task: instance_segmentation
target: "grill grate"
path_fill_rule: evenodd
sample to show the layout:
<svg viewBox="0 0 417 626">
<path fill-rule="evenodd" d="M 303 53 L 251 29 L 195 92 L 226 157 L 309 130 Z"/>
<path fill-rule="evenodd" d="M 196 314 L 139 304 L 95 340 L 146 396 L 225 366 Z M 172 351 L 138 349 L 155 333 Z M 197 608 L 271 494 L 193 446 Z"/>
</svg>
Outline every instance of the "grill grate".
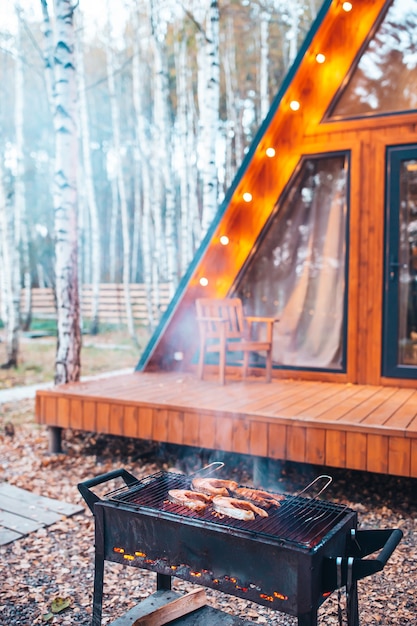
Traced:
<svg viewBox="0 0 417 626">
<path fill-rule="evenodd" d="M 186 476 L 169 472 L 159 472 L 138 480 L 135 484 L 123 487 L 107 494 L 106 499 L 114 502 L 121 503 L 136 510 L 146 509 L 150 511 L 164 512 L 179 516 L 184 519 L 200 520 L 213 525 L 234 529 L 254 535 L 285 542 L 294 543 L 302 547 L 312 548 L 322 541 L 328 532 L 337 525 L 349 509 L 345 506 L 327 502 L 319 499 L 287 495 L 279 507 L 271 507 L 268 511 L 268 518 L 256 517 L 255 521 L 244 521 L 220 515 L 209 506 L 203 512 L 196 512 L 168 501 L 168 490 L 173 489 L 190 489 L 191 478 Z"/>
</svg>

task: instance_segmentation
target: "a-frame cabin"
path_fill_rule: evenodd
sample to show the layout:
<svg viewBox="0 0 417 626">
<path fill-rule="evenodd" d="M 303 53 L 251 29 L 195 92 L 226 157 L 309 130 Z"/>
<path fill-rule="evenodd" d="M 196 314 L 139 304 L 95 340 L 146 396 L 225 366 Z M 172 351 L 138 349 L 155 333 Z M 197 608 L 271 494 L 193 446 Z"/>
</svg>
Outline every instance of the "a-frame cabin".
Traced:
<svg viewBox="0 0 417 626">
<path fill-rule="evenodd" d="M 37 393 L 37 417 L 55 430 L 67 426 L 277 458 L 417 477 L 417 0 L 326 0 L 299 54 L 256 137 L 204 241 L 144 354 L 130 383 L 118 381 L 106 391 L 83 384 Z M 244 382 L 238 380 L 214 391 L 216 380 L 197 381 L 194 373 L 199 341 L 194 301 L 200 297 L 223 298 L 231 295 L 240 297 L 248 314 L 279 316 L 274 335 L 272 385 L 266 385 L 260 377 Z"/>
</svg>

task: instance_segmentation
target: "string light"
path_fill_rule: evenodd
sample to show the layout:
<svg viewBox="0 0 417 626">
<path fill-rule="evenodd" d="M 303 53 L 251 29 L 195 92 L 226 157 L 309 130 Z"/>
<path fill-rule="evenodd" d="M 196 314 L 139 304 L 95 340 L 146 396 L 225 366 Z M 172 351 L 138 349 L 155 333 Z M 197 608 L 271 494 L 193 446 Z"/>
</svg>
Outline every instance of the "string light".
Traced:
<svg viewBox="0 0 417 626">
<path fill-rule="evenodd" d="M 346 12 L 350 12 L 352 10 L 353 6 L 351 2 L 347 2 L 347 1 L 342 3 L 342 9 Z"/>
<path fill-rule="evenodd" d="M 204 287 L 206 287 L 207 286 L 209 281 L 208 280 L 206 277 L 201 277 L 199 281 L 200 285 Z"/>
<path fill-rule="evenodd" d="M 321 53 L 318 53 L 315 58 L 316 62 L 320 64 L 324 63 L 326 59 L 325 55 Z"/>
<path fill-rule="evenodd" d="M 276 153 L 274 148 L 270 147 L 266 149 L 266 155 L 271 158 L 275 156 Z"/>
<path fill-rule="evenodd" d="M 248 192 L 245 192 L 243 195 L 243 200 L 246 202 L 251 202 L 252 198 L 252 194 Z"/>
<path fill-rule="evenodd" d="M 229 240 L 228 236 L 224 235 L 223 234 L 220 238 L 220 243 L 225 246 L 229 244 Z"/>
<path fill-rule="evenodd" d="M 291 100 L 289 107 L 290 105 L 291 110 L 295 111 L 299 110 L 300 106 L 300 104 L 297 100 L 293 100 L 292 102 Z"/>
</svg>

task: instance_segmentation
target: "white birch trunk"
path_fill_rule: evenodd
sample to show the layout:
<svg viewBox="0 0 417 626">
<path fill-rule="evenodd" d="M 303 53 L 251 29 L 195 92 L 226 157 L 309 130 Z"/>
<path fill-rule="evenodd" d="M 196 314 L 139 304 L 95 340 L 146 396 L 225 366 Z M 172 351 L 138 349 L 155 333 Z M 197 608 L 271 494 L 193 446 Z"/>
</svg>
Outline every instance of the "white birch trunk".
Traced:
<svg viewBox="0 0 417 626">
<path fill-rule="evenodd" d="M 51 112 L 53 111 L 54 105 L 55 80 L 54 71 L 54 35 L 51 23 L 47 4 L 47 0 L 41 0 L 43 20 L 42 24 L 43 36 L 43 48 L 44 70 L 47 94 Z"/>
<path fill-rule="evenodd" d="M 236 45 L 232 19 L 228 16 L 226 25 L 225 52 L 223 64 L 223 68 L 225 79 L 225 94 L 227 113 L 227 120 L 229 132 L 226 137 L 225 187 L 229 188 L 234 178 L 238 164 L 240 164 L 243 157 L 243 148 L 244 144 L 242 134 L 242 126 L 239 114 L 241 107 L 238 101 L 239 90 L 238 79 L 236 72 Z"/>
<path fill-rule="evenodd" d="M 201 151 L 200 155 L 203 189 L 202 235 L 204 235 L 210 226 L 217 211 L 218 199 L 218 180 L 216 160 L 216 151 L 219 129 L 220 74 L 219 69 L 219 9 L 217 0 L 211 0 L 206 25 L 206 36 L 204 44 L 205 67 L 204 78 L 200 72 L 199 77 L 204 79 L 204 87 L 203 91 L 204 103 L 199 99 L 199 107 L 203 114 L 202 120 Z"/>
<path fill-rule="evenodd" d="M 267 115 L 270 107 L 269 98 L 269 28 L 269 24 L 271 16 L 270 12 L 261 9 L 260 20 L 260 56 L 259 79 L 260 107 L 260 118 L 262 122 Z"/>
<path fill-rule="evenodd" d="M 17 8 L 17 18 L 16 43 L 17 53 L 15 65 L 15 117 L 16 151 L 15 194 L 14 210 L 15 216 L 15 238 L 17 251 L 16 256 L 17 267 L 14 272 L 16 285 L 15 289 L 20 293 L 20 265 L 22 270 L 24 293 L 23 308 L 20 312 L 20 318 L 22 326 L 26 331 L 30 327 L 31 319 L 31 279 L 28 234 L 25 195 L 25 168 L 24 145 L 24 66 L 21 47 L 21 17 Z"/>
<path fill-rule="evenodd" d="M 131 244 L 130 235 L 130 224 L 128 212 L 127 200 L 125 183 L 123 174 L 122 159 L 122 149 L 120 133 L 120 116 L 117 99 L 115 80 L 116 67 L 114 59 L 114 55 L 111 34 L 109 3 L 107 1 L 108 20 L 108 33 L 109 41 L 106 47 L 107 73 L 110 105 L 111 109 L 113 140 L 115 155 L 115 166 L 118 192 L 120 205 L 122 228 L 123 250 L 123 285 L 125 301 L 127 325 L 129 334 L 133 341 L 137 341 L 136 337 L 130 291 Z"/>
<path fill-rule="evenodd" d="M 153 254 L 151 218 L 152 175 L 150 165 L 151 154 L 150 149 L 150 138 L 147 131 L 148 125 L 145 112 L 145 108 L 143 84 L 143 77 L 145 73 L 145 68 L 142 62 L 142 52 L 149 48 L 150 40 L 149 23 L 138 19 L 138 10 L 134 10 L 133 32 L 137 35 L 133 37 L 132 83 L 133 87 L 133 100 L 135 113 L 136 131 L 138 150 L 138 158 L 140 166 L 142 191 L 141 245 L 142 253 L 143 281 L 145 285 L 147 314 L 149 326 L 153 331 L 155 323 L 152 301 L 153 290 L 152 261 Z"/>
<path fill-rule="evenodd" d="M 142 162 L 140 156 L 139 151 L 136 146 L 134 149 L 134 162 L 133 199 L 133 214 L 132 237 L 131 277 L 129 282 L 134 283 L 138 281 L 139 261 L 141 246 L 140 247 L 141 229 L 141 207 L 142 187 L 141 166 Z"/>
<path fill-rule="evenodd" d="M 190 154 L 187 150 L 189 143 L 189 134 L 190 130 L 188 126 L 189 117 L 188 112 L 188 90 L 190 87 L 187 75 L 187 42 L 184 38 L 180 43 L 176 45 L 176 74 L 177 112 L 177 146 L 176 153 L 178 153 L 177 169 L 179 177 L 181 214 L 180 215 L 180 246 L 181 272 L 183 275 L 193 255 L 193 239 L 189 190 L 189 182 Z"/>
<path fill-rule="evenodd" d="M 75 69 L 73 7 L 71 0 L 54 0 L 55 14 L 54 77 L 54 100 L 55 160 L 54 191 L 56 270 L 56 291 L 58 315 L 58 342 L 55 366 L 55 383 L 59 384 L 80 380 L 80 355 L 81 347 L 80 314 L 78 282 L 78 211 L 77 182 L 78 146 L 76 120 L 77 115 L 76 104 L 77 97 Z"/>
<path fill-rule="evenodd" d="M 99 331 L 99 307 L 101 263 L 100 226 L 99 213 L 96 198 L 90 147 L 90 138 L 87 97 L 86 90 L 82 35 L 78 34 L 76 45 L 77 73 L 79 92 L 79 106 L 80 132 L 83 161 L 85 197 L 87 202 L 90 220 L 90 227 L 89 240 L 91 240 L 91 274 L 92 296 L 91 304 L 92 308 L 91 315 L 91 326 L 90 330 L 91 334 L 97 334 Z M 83 33 L 82 21 L 79 19 L 77 32 Z"/>
<path fill-rule="evenodd" d="M 110 283 L 116 283 L 117 247 L 117 227 L 119 215 L 119 208 L 118 185 L 117 178 L 112 171 L 110 175 L 111 195 L 111 210 L 109 236 L 109 279 Z"/>
<path fill-rule="evenodd" d="M 2 254 L 3 271 L 2 276 L 4 282 L 2 292 L 5 302 L 6 354 L 6 362 L 0 367 L 5 368 L 17 367 L 19 350 L 19 323 L 20 301 L 20 285 L 15 276 L 19 277 L 19 266 L 16 242 L 15 223 L 13 206 L 14 202 L 14 192 L 12 186 L 12 177 L 4 172 L 3 167 L 0 167 L 0 247 Z"/>
<path fill-rule="evenodd" d="M 288 45 L 288 63 L 287 68 L 291 67 L 296 57 L 298 50 L 298 42 L 300 15 L 300 10 L 298 2 L 288 3 L 287 7 L 290 27 L 287 35 Z"/>
<path fill-rule="evenodd" d="M 176 231 L 175 196 L 171 159 L 172 149 L 171 126 L 169 106 L 169 87 L 168 62 L 165 41 L 166 32 L 163 23 L 159 23 L 158 11 L 155 7 L 155 3 L 151 0 L 150 4 L 152 31 L 152 38 L 154 57 L 154 101 L 153 134 L 154 163 L 155 171 L 160 170 L 162 175 L 158 183 L 159 187 L 158 201 L 159 207 L 155 204 L 155 210 L 165 214 L 165 236 L 163 240 L 163 248 L 165 252 L 166 264 L 166 277 L 172 297 L 178 284 L 178 269 Z"/>
</svg>

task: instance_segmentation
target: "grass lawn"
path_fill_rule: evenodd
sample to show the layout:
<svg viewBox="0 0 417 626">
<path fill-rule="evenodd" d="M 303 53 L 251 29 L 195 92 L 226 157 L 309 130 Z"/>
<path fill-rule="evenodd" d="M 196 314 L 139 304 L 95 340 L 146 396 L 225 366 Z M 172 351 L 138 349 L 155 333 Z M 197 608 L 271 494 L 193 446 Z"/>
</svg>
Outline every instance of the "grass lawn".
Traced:
<svg viewBox="0 0 417 626">
<path fill-rule="evenodd" d="M 144 327 L 137 327 L 137 336 L 139 347 L 135 346 L 126 329 L 122 328 L 106 328 L 99 334 L 93 335 L 83 334 L 81 357 L 81 376 L 87 376 L 127 368 L 134 368 L 139 360 L 141 353 L 149 338 L 149 331 Z M 0 369 L 0 389 L 49 382 L 53 380 L 56 348 L 56 337 L 53 333 L 43 335 L 41 331 L 38 333 L 22 333 L 20 338 L 19 355 L 19 364 L 17 369 Z M 6 362 L 6 346 L 4 340 L 4 331 L 0 331 L 0 364 Z"/>
</svg>

